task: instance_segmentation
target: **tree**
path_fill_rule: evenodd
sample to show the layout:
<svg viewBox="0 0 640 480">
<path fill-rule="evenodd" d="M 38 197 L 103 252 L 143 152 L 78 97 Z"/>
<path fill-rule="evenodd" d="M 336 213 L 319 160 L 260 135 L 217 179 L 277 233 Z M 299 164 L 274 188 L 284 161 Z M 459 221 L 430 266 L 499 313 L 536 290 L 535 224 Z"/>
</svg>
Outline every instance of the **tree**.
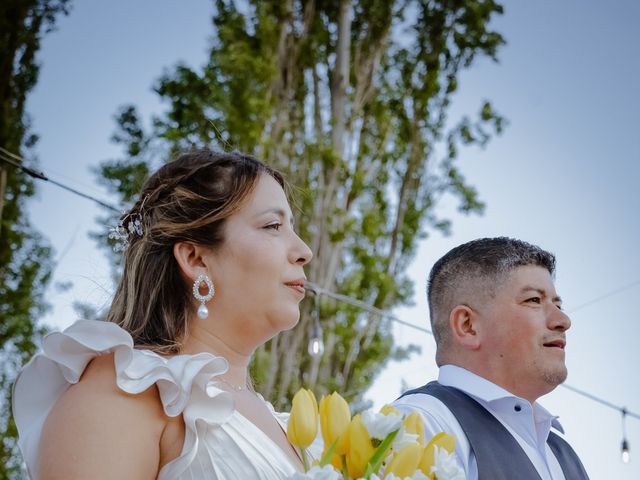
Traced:
<svg viewBox="0 0 640 480">
<path fill-rule="evenodd" d="M 243 2 L 217 0 L 213 19 L 214 31 L 208 63 L 199 71 L 180 64 L 159 79 L 154 89 L 169 107 L 146 131 L 133 105 L 120 110 L 115 140 L 125 147 L 125 158 L 103 162 L 100 179 L 118 193 L 123 203 L 130 202 L 148 173 L 152 159 L 168 160 L 178 152 L 213 145 L 252 153 L 284 172 L 299 194 L 299 230 L 315 252 L 307 276 L 322 288 L 358 298 L 384 311 L 407 302 L 413 291 L 405 271 L 419 241 L 432 229 L 449 230 L 449 222 L 436 214 L 437 201 L 446 193 L 459 197 L 461 212 L 482 212 L 483 204 L 455 164 L 460 145 L 485 144 L 504 124 L 489 102 L 482 104 L 476 120 L 465 117 L 452 126 L 446 114 L 460 73 L 482 55 L 494 59 L 504 38 L 488 27 L 492 16 L 502 13 L 502 7 L 492 0 L 254 0 Z M 305 352 L 311 326 L 311 301 L 304 306 L 299 327 L 280 335 L 257 352 L 252 372 L 261 392 L 281 408 L 302 383 L 321 393 L 335 389 L 356 401 L 389 357 L 406 356 L 411 352 L 394 348 L 389 321 L 322 297 L 319 308 L 325 347 L 322 358 L 312 358 Z"/>
<path fill-rule="evenodd" d="M 17 431 L 10 413 L 10 387 L 20 366 L 35 353 L 37 343 L 44 328 L 36 322 L 46 308 L 44 293 L 52 271 L 51 248 L 42 236 L 34 230 L 25 214 L 25 202 L 35 192 L 33 182 L 21 171 L 0 161 L 0 299 L 0 386 L 0 478 L 20 478 L 21 463 L 16 444 Z M 39 68 L 36 58 L 42 36 L 53 29 L 57 16 L 67 13 L 68 0 L 4 0 L 0 7 L 0 125 L 0 155 L 6 159 L 10 152 L 19 158 L 35 144 L 37 138 L 30 130 L 30 122 L 25 110 L 26 97 L 37 81 Z"/>
</svg>

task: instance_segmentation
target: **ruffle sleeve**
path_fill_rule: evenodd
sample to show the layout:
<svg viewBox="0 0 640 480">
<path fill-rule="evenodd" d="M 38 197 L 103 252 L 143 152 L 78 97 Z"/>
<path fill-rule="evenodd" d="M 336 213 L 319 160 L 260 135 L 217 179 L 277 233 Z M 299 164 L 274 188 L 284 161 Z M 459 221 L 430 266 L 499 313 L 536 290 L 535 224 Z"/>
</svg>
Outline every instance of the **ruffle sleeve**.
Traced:
<svg viewBox="0 0 640 480">
<path fill-rule="evenodd" d="M 19 444 L 28 470 L 32 472 L 37 461 L 39 444 L 44 423 L 55 403 L 71 385 L 77 383 L 90 361 L 100 355 L 114 353 L 117 386 L 126 393 L 137 394 L 156 384 L 165 413 L 169 416 L 183 415 L 186 427 L 184 447 L 180 456 L 165 466 L 160 473 L 159 478 L 175 478 L 188 467 L 195 456 L 198 444 L 198 431 L 197 424 L 199 420 L 212 424 L 225 422 L 234 412 L 233 398 L 229 393 L 215 387 L 215 377 L 227 371 L 228 365 L 226 359 L 207 353 L 163 357 L 151 351 L 134 348 L 130 334 L 114 323 L 98 321 L 80 320 L 62 332 L 51 333 L 43 339 L 42 352 L 33 357 L 20 373 L 15 383 L 12 402 L 14 416 L 19 434 Z"/>
</svg>

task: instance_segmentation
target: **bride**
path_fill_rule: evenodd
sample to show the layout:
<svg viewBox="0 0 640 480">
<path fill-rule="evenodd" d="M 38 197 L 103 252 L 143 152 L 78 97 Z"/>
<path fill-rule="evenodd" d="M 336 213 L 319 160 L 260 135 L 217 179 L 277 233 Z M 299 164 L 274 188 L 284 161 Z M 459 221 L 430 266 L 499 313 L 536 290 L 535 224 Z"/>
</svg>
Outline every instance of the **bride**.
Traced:
<svg viewBox="0 0 640 480">
<path fill-rule="evenodd" d="M 286 419 L 251 388 L 247 370 L 253 351 L 281 331 L 293 328 L 299 320 L 299 302 L 304 298 L 304 266 L 312 257 L 310 249 L 296 234 L 282 176 L 258 160 L 243 154 L 202 151 L 183 155 L 154 173 L 143 187 L 139 201 L 123 217 L 115 235 L 124 245 L 124 268 L 106 322 L 80 320 L 61 333 L 52 333 L 43 340 L 43 353 L 36 355 L 22 371 L 14 387 L 13 408 L 24 459 L 31 479 L 282 479 L 302 469 L 299 457 L 285 436 Z"/>
</svg>

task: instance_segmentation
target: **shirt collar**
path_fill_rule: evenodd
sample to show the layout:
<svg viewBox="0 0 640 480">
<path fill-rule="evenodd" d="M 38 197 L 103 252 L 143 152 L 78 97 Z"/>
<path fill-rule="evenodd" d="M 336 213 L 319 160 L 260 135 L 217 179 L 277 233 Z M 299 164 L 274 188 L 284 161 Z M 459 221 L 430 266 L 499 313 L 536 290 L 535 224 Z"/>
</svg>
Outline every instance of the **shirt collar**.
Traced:
<svg viewBox="0 0 640 480">
<path fill-rule="evenodd" d="M 518 397 L 501 387 L 482 377 L 456 365 L 444 365 L 439 368 L 438 382 L 443 385 L 456 388 L 468 394 L 481 402 L 490 404 L 494 402 L 506 399 L 511 399 L 523 402 L 530 403 L 525 399 Z M 537 422 L 550 421 L 552 427 L 564 434 L 564 429 L 558 420 L 558 416 L 552 414 L 537 402 L 533 402 L 532 408 Z"/>
</svg>

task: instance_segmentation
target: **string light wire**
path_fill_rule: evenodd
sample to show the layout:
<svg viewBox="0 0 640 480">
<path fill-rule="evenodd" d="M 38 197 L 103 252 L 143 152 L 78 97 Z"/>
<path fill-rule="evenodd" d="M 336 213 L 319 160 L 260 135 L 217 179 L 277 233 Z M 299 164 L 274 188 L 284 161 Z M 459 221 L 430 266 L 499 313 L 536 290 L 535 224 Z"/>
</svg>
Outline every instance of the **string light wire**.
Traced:
<svg viewBox="0 0 640 480">
<path fill-rule="evenodd" d="M 0 161 L 7 163 L 21 170 L 28 175 L 36 179 L 48 182 L 66 190 L 74 194 L 97 203 L 103 207 L 116 212 L 121 213 L 121 211 L 114 206 L 92 196 L 79 191 L 62 183 L 48 177 L 43 173 L 23 165 L 24 159 L 0 147 Z"/>
<path fill-rule="evenodd" d="M 573 313 L 584 308 L 592 305 L 612 296 L 627 290 L 640 284 L 640 280 L 636 280 L 636 281 L 618 288 L 588 301 L 577 306 L 567 311 L 567 313 Z"/>
<path fill-rule="evenodd" d="M 307 282 L 306 286 L 317 294 L 321 294 L 326 296 L 369 312 L 388 319 L 392 321 L 406 326 L 433 336 L 432 331 L 424 327 L 399 319 L 389 312 L 377 308 L 359 300 L 324 289 L 312 282 Z M 636 419 L 640 420 L 640 415 L 630 411 L 624 407 L 618 406 L 612 403 L 587 392 L 562 382 L 561 386 L 575 393 L 607 407 L 618 411 Z"/>
<path fill-rule="evenodd" d="M 433 336 L 433 332 L 429 329 L 403 320 L 384 310 L 379 309 L 360 300 L 341 294 L 327 290 L 312 282 L 308 281 L 304 286 L 315 294 L 316 298 L 321 294 L 333 299 L 390 320 L 397 323 Z M 39 172 L 23 165 L 24 159 L 0 147 L 0 161 L 7 163 L 21 170 L 33 178 L 49 182 L 72 193 L 94 202 L 110 210 L 121 213 L 116 207 L 96 198 L 47 177 L 43 172 Z M 612 409 L 619 411 L 624 416 L 628 416 L 640 420 L 640 414 L 635 413 L 573 386 L 563 383 L 561 386 L 579 395 Z M 605 299 L 639 284 L 639 280 L 579 305 L 568 312 L 573 312 Z M 319 327 L 319 323 L 313 327 Z"/>
</svg>

